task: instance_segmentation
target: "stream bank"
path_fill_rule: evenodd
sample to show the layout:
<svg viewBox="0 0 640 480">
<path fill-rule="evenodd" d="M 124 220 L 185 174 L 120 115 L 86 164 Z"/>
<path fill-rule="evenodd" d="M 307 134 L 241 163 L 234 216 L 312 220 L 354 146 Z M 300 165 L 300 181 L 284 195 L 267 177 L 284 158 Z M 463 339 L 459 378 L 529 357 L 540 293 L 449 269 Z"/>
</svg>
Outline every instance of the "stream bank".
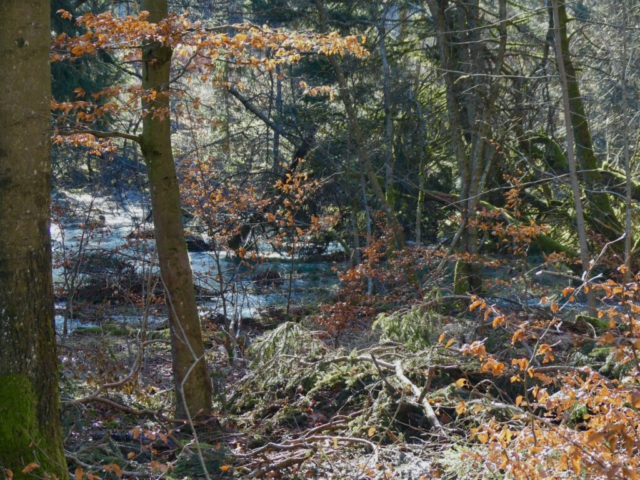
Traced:
<svg viewBox="0 0 640 480">
<path fill-rule="evenodd" d="M 58 191 L 54 196 L 54 214 L 51 228 L 54 263 L 53 277 L 56 296 L 56 327 L 61 332 L 67 316 L 67 327 L 96 326 L 99 318 L 117 322 L 140 323 L 142 300 L 149 293 L 155 298 L 161 297 L 163 290 L 155 258 L 155 248 L 148 198 L 135 192 L 121 193 L 117 198 L 70 191 Z M 327 302 L 338 288 L 338 280 L 333 268 L 342 266 L 344 255 L 339 244 L 330 244 L 325 256 L 329 261 L 296 257 L 291 259 L 275 251 L 265 242 L 260 242 L 256 260 L 238 259 L 233 252 L 212 249 L 207 235 L 194 219 L 184 216 L 189 251 L 199 307 L 204 316 L 222 315 L 237 324 L 244 318 L 252 318 L 265 311 Z M 157 323 L 161 317 L 166 317 L 161 304 L 155 304 L 151 310 L 150 323 Z"/>
</svg>

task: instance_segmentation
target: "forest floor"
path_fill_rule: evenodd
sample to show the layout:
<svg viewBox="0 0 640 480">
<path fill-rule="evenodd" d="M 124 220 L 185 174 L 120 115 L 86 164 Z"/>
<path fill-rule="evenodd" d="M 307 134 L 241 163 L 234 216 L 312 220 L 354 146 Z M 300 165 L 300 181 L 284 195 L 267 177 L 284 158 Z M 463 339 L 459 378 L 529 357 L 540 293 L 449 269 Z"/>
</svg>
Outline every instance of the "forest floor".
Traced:
<svg viewBox="0 0 640 480">
<path fill-rule="evenodd" d="M 295 263 L 275 257 L 246 267 L 226 256 L 220 260 L 237 275 L 238 298 L 251 298 L 250 307 L 233 312 L 242 318 L 241 335 L 229 336 L 229 321 L 220 312 L 220 296 L 212 289 L 209 253 L 190 254 L 202 284 L 200 304 L 207 359 L 214 391 L 214 414 L 190 424 L 172 418 L 175 403 L 168 324 L 162 301 L 145 305 L 143 299 L 163 297 L 151 273 L 143 274 L 146 262 L 131 263 L 142 247 L 129 238 L 144 212 L 134 201 L 128 210 L 106 200 L 81 197 L 77 204 L 89 208 L 90 214 L 60 217 L 57 245 L 59 302 L 66 300 L 65 291 L 74 290 L 74 307 L 68 335 L 61 335 L 65 303 L 57 304 L 57 320 L 65 447 L 70 468 L 76 479 L 154 478 L 409 479 L 462 479 L 507 478 L 500 454 L 502 433 L 523 432 L 535 421 L 552 433 L 555 427 L 583 433 L 591 410 L 575 401 L 550 421 L 539 393 L 557 400 L 565 380 L 582 381 L 592 369 L 607 382 L 625 378 L 632 364 L 616 361 L 615 340 L 602 341 L 612 321 L 622 334 L 632 330 L 615 317 L 622 303 L 614 298 L 624 290 L 602 282 L 606 291 L 599 293 L 604 319 L 586 318 L 582 287 L 566 263 L 530 255 L 525 259 L 497 253 L 485 259 L 483 298 L 451 294 L 452 272 L 440 270 L 436 246 L 411 247 L 411 265 L 418 265 L 423 282 L 416 292 L 402 256 L 353 272 L 334 258 Z M 583 478 L 564 467 L 548 478 Z M 88 236 L 70 220 L 96 226 Z M 82 268 L 64 269 L 75 252 Z M 318 321 L 328 311 L 341 327 Z M 89 276 L 80 282 L 68 272 Z M 549 464 L 558 456 L 549 446 Z M 510 457 L 517 465 L 518 450 Z"/>
<path fill-rule="evenodd" d="M 515 401 L 521 387 L 482 369 L 478 359 L 463 356 L 457 346 L 482 338 L 487 350 L 506 363 L 531 349 L 526 343 L 511 346 L 507 329 L 495 328 L 479 314 L 468 312 L 468 303 L 454 300 L 434 306 L 417 307 L 380 317 L 374 328 L 362 328 L 334 339 L 305 319 L 287 323 L 265 314 L 249 323 L 243 345 L 231 345 L 221 326 L 209 321 L 203 327 L 215 398 L 215 415 L 189 425 L 172 420 L 173 388 L 168 330 L 161 325 L 150 327 L 143 342 L 140 327 L 117 322 L 77 329 L 59 341 L 65 444 L 71 469 L 89 478 L 93 475 L 103 478 L 345 478 L 356 479 L 505 478 L 482 467 L 485 446 L 472 439 L 468 430 L 490 419 L 511 423 L 522 411 Z M 564 326 L 546 334 L 545 342 L 555 345 L 557 364 L 605 367 L 608 353 L 589 340 L 590 325 L 568 322 Z M 511 306 L 509 314 L 520 317 L 549 315 L 541 309 Z M 437 342 L 444 336 L 456 340 L 454 345 Z"/>
</svg>

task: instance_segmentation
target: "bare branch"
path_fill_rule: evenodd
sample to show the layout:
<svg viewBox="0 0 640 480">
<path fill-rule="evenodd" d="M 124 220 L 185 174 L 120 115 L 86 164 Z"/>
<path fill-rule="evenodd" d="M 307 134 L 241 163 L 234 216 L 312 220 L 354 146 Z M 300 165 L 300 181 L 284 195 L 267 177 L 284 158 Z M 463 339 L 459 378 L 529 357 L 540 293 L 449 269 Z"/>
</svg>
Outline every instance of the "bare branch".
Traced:
<svg viewBox="0 0 640 480">
<path fill-rule="evenodd" d="M 92 135 L 97 138 L 119 138 L 133 141 L 140 144 L 142 138 L 138 135 L 134 135 L 122 132 L 113 131 L 111 132 L 106 132 L 94 130 L 73 130 L 71 131 L 62 131 L 58 132 L 58 135 L 65 136 L 70 136 L 84 134 L 88 134 Z"/>
</svg>

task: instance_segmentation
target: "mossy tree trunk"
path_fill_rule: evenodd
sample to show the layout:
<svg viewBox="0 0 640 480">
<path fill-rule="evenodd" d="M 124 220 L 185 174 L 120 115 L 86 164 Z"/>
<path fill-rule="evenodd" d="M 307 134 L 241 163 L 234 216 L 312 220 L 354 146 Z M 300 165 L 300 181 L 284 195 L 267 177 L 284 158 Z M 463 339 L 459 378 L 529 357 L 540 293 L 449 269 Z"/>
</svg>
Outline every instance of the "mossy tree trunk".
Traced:
<svg viewBox="0 0 640 480">
<path fill-rule="evenodd" d="M 485 48 L 481 36 L 483 28 L 479 0 L 474 0 L 454 5 L 446 1 L 428 0 L 427 4 L 435 21 L 438 35 L 438 50 L 444 74 L 450 133 L 460 176 L 460 193 L 461 225 L 459 232 L 454 238 L 454 242 L 459 241 L 459 252 L 463 258 L 456 264 L 454 293 L 479 293 L 482 285 L 481 266 L 478 260 L 478 235 L 474 222 L 488 172 L 494 155 L 487 147 L 491 135 L 490 126 L 500 91 L 500 74 L 505 58 L 507 35 L 507 15 L 506 0 L 498 1 L 500 21 L 497 25 L 498 44 L 495 55 Z M 493 62 L 493 68 L 488 67 Z"/>
<path fill-rule="evenodd" d="M 145 90 L 156 92 L 155 100 L 143 101 L 143 109 L 148 111 L 143 120 L 143 130 L 140 141 L 142 151 L 147 165 L 156 242 L 162 278 L 165 288 L 170 319 L 173 372 L 176 394 L 176 417 L 183 418 L 211 414 L 211 401 L 212 387 L 204 356 L 204 349 L 191 268 L 183 228 L 179 186 L 172 152 L 169 95 L 169 89 L 172 49 L 154 42 L 143 49 L 143 76 L 142 85 Z M 156 23 L 161 22 L 168 14 L 167 0 L 144 0 L 141 9 L 149 12 L 148 21 Z"/>
<path fill-rule="evenodd" d="M 559 68 L 563 68 L 566 73 L 572 129 L 575 138 L 576 154 L 581 171 L 581 177 L 585 186 L 589 212 L 588 218 L 591 226 L 595 231 L 601 233 L 608 242 L 619 238 L 626 231 L 617 217 L 611 203 L 609 194 L 602 191 L 603 178 L 600 172 L 601 162 L 595 155 L 588 117 L 582 98 L 575 67 L 571 58 L 569 40 L 567 32 L 568 18 L 565 4 L 561 2 L 558 6 L 558 39 L 561 46 L 563 63 Z M 549 11 L 550 25 L 550 36 L 554 28 L 554 19 L 553 10 L 551 7 Z M 624 245 L 620 242 L 612 246 L 617 249 L 621 249 Z"/>
<path fill-rule="evenodd" d="M 565 47 L 561 30 L 562 21 L 560 15 L 558 0 L 552 0 L 552 17 L 554 21 L 554 33 L 556 48 L 556 54 L 562 90 L 564 114 L 567 136 L 567 158 L 570 174 L 570 178 L 576 213 L 576 225 L 578 233 L 581 259 L 583 270 L 583 277 L 588 283 L 590 268 L 590 257 L 588 248 L 586 228 L 582 205 L 581 195 L 574 152 L 574 129 L 572 125 L 573 115 L 570 115 L 572 91 L 567 69 L 566 71 Z M 589 316 L 597 317 L 596 300 L 593 288 L 587 292 Z M 576 137 L 576 145 L 580 144 L 579 137 Z M 564 39 L 566 39 L 566 23 Z"/>
<path fill-rule="evenodd" d="M 49 224 L 51 177 L 49 130 L 50 106 L 50 78 L 49 59 L 50 37 L 49 0 L 26 1 L 4 0 L 0 3 L 0 83 L 2 90 L 0 97 L 0 475 L 8 476 L 6 469 L 12 470 L 14 479 L 27 478 L 22 472 L 26 465 L 34 463 L 39 466 L 30 473 L 42 477 L 48 474 L 67 480 L 68 474 L 63 453 L 59 414 L 59 401 L 53 315 L 53 299 Z"/>
</svg>

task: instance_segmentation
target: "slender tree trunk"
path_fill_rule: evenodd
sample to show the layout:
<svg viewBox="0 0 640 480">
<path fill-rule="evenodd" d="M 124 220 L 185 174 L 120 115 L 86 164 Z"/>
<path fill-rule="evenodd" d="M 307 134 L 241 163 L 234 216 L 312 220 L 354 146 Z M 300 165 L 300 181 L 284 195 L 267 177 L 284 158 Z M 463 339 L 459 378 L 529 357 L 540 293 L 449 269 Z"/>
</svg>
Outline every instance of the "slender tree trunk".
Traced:
<svg viewBox="0 0 640 480">
<path fill-rule="evenodd" d="M 343 70 L 335 56 L 329 54 L 328 59 L 337 78 L 340 97 L 343 103 L 346 112 L 349 131 L 356 145 L 356 149 L 361 165 L 364 169 L 375 196 L 381 207 L 389 226 L 395 230 L 395 242 L 397 248 L 404 248 L 404 238 L 398 222 L 391 206 L 388 202 L 380 185 L 370 157 L 358 119 L 357 114 L 348 86 L 346 77 Z M 316 0 L 316 5 L 320 19 L 320 27 L 322 31 L 327 31 L 327 21 L 326 14 L 322 0 Z"/>
<path fill-rule="evenodd" d="M 0 96 L 0 470 L 9 478 L 6 468 L 12 471 L 14 479 L 50 475 L 66 480 L 68 476 L 63 450 L 59 414 L 58 380 L 54 330 L 50 224 L 51 165 L 50 156 L 50 69 L 49 65 L 50 35 L 49 1 L 37 0 L 27 2 L 16 0 L 3 0 L 0 4 L 0 83 L 2 89 Z M 34 461 L 39 467 L 24 475 L 22 469 Z"/>
<path fill-rule="evenodd" d="M 351 208 L 350 221 L 353 238 L 354 251 L 353 256 L 351 260 L 351 265 L 355 266 L 360 264 L 362 259 L 361 256 L 360 237 L 360 233 L 358 229 L 356 213 L 357 211 L 357 195 L 353 194 L 351 196 Z"/>
<path fill-rule="evenodd" d="M 386 51 L 386 26 L 390 3 L 384 5 L 378 30 L 379 38 L 379 46 L 383 75 L 383 105 L 385 121 L 384 141 L 385 143 L 385 185 L 386 199 L 391 209 L 395 209 L 394 165 L 394 160 L 392 143 L 393 135 L 393 121 L 391 107 L 391 99 L 390 78 L 391 74 Z"/>
<path fill-rule="evenodd" d="M 143 101 L 143 109 L 148 113 L 144 116 L 141 147 L 148 170 L 156 242 L 162 278 L 165 287 L 171 330 L 173 373 L 176 391 L 176 417 L 188 418 L 201 414 L 207 415 L 211 413 L 211 398 L 212 388 L 206 365 L 199 317 L 197 309 L 192 273 L 183 229 L 179 187 L 172 151 L 169 109 L 169 87 L 172 49 L 164 45 L 153 43 L 143 49 L 143 76 L 142 85 L 145 90 L 156 92 L 155 101 Z M 142 9 L 149 12 L 149 21 L 157 23 L 168 16 L 167 0 L 143 0 Z"/>
<path fill-rule="evenodd" d="M 282 90 L 281 69 L 281 65 L 276 65 L 275 72 L 276 93 L 275 102 L 275 123 L 278 128 L 274 130 L 273 149 L 273 171 L 276 175 L 280 174 L 282 169 L 280 166 L 280 131 L 282 127 L 282 111 L 283 105 Z"/>
<path fill-rule="evenodd" d="M 415 104 L 416 108 L 416 113 L 419 123 L 420 150 L 420 158 L 418 168 L 419 183 L 418 190 L 418 202 L 416 212 L 416 245 L 420 247 L 422 240 L 422 230 L 423 210 L 425 198 L 425 173 L 427 152 L 426 141 L 426 126 L 421 104 L 417 98 L 414 99 L 410 88 L 408 96 L 409 100 Z"/>
<path fill-rule="evenodd" d="M 627 10 L 627 0 L 621 0 L 622 6 L 622 44 L 623 50 L 622 54 L 621 69 L 622 108 L 623 126 L 624 156 L 624 163 L 626 182 L 625 197 L 625 255 L 624 262 L 626 269 L 624 276 L 626 282 L 630 282 L 632 279 L 631 268 L 633 248 L 632 211 L 633 187 L 633 180 L 631 170 L 630 138 L 629 129 L 627 87 L 628 67 L 632 60 L 632 54 L 628 53 Z"/>
<path fill-rule="evenodd" d="M 575 67 L 570 57 L 569 38 L 567 32 L 568 18 L 564 1 L 550 16 L 550 22 L 554 31 L 556 49 L 561 48 L 562 67 L 565 71 L 569 100 L 569 111 L 575 144 L 575 153 L 581 169 L 581 176 L 587 189 L 586 193 L 588 201 L 589 223 L 594 230 L 601 233 L 607 241 L 614 241 L 623 234 L 624 228 L 618 219 L 612 207 L 608 193 L 600 192 L 603 179 L 600 171 L 601 163 L 595 155 L 589 122 L 579 86 Z M 613 248 L 620 249 L 621 244 L 617 243 Z"/>
<path fill-rule="evenodd" d="M 437 25 L 439 51 L 444 74 L 450 130 L 460 174 L 461 226 L 453 241 L 460 241 L 459 252 L 469 258 L 456 264 L 454 290 L 456 294 L 479 291 L 482 285 L 481 266 L 475 258 L 478 253 L 477 231 L 470 221 L 475 218 L 477 208 L 484 186 L 490 158 L 486 153 L 486 148 L 492 117 L 499 94 L 499 77 L 505 58 L 507 35 L 506 21 L 507 17 L 506 0 L 499 0 L 498 47 L 495 64 L 489 75 L 476 75 L 485 73 L 486 55 L 480 36 L 479 19 L 480 9 L 478 0 L 469 1 L 463 6 L 458 4 L 455 11 L 447 7 L 446 1 L 428 0 L 428 4 Z M 474 93 L 483 89 L 488 89 L 487 97 Z"/>
<path fill-rule="evenodd" d="M 366 191 L 366 184 L 362 166 L 360 166 L 360 182 L 363 204 L 365 212 L 366 224 L 366 241 L 367 245 L 371 245 L 372 241 L 372 221 Z M 367 279 L 367 292 L 369 296 L 373 294 L 373 279 L 369 276 Z"/>
<path fill-rule="evenodd" d="M 574 138 L 572 125 L 571 104 L 571 92 L 565 68 L 565 63 L 561 33 L 560 28 L 558 0 L 552 0 L 552 6 L 554 22 L 554 32 L 557 62 L 561 82 L 566 130 L 567 142 L 567 158 L 569 165 L 571 185 L 573 194 L 576 213 L 576 220 L 579 239 L 581 261 L 583 270 L 584 279 L 587 283 L 590 269 L 589 260 L 589 253 L 587 241 L 586 228 L 582 205 L 580 189 L 576 165 L 576 160 L 574 150 Z M 597 313 L 594 293 L 593 289 L 589 289 L 587 295 L 588 301 L 589 315 L 595 317 Z"/>
</svg>

